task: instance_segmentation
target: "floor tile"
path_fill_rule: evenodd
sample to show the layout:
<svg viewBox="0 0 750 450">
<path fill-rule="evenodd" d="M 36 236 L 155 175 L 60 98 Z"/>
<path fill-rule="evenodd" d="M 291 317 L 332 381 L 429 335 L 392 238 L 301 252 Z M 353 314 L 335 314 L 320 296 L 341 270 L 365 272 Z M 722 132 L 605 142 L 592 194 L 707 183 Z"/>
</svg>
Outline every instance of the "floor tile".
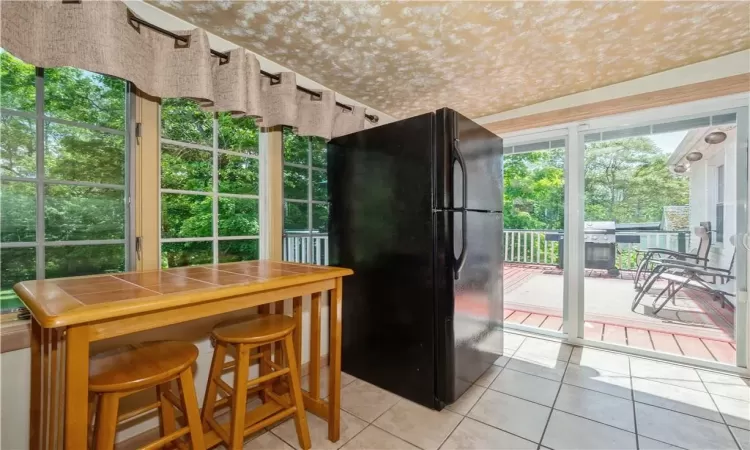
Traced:
<svg viewBox="0 0 750 450">
<path fill-rule="evenodd" d="M 462 416 L 446 409 L 439 411 L 432 410 L 404 399 L 402 399 L 374 422 L 376 426 L 406 441 L 426 450 L 437 449 L 451 433 L 462 419 Z"/>
<path fill-rule="evenodd" d="M 680 448 L 663 442 L 658 441 L 639 435 L 638 438 L 639 450 L 680 450 Z"/>
<path fill-rule="evenodd" d="M 484 387 L 489 387 L 492 382 L 494 381 L 497 375 L 504 369 L 500 366 L 491 365 L 487 370 L 474 384 Z"/>
<path fill-rule="evenodd" d="M 638 431 L 640 435 L 688 449 L 736 449 L 736 445 L 726 425 L 684 414 L 636 402 L 635 406 Z"/>
<path fill-rule="evenodd" d="M 551 407 L 554 403 L 560 384 L 559 382 L 516 371 L 506 368 L 500 374 L 490 386 L 491 389 Z"/>
<path fill-rule="evenodd" d="M 503 337 L 503 348 L 506 349 L 515 351 L 519 348 L 526 338 L 525 336 L 515 334 L 506 332 Z"/>
<path fill-rule="evenodd" d="M 720 412 L 728 425 L 750 430 L 750 403 L 744 401 L 717 395 L 714 395 L 713 398 Z"/>
<path fill-rule="evenodd" d="M 631 376 L 688 388 L 702 391 L 706 390 L 696 370 L 692 368 L 663 362 L 633 357 L 630 357 L 631 365 Z"/>
<path fill-rule="evenodd" d="M 387 410 L 398 402 L 400 397 L 383 389 L 361 380 L 356 380 L 341 390 L 341 408 L 346 411 L 370 423 Z"/>
<path fill-rule="evenodd" d="M 451 435 L 441 448 L 441 450 L 526 450 L 536 450 L 537 444 L 469 418 L 465 418 Z"/>
<path fill-rule="evenodd" d="M 499 366 L 504 367 L 510 359 L 510 357 L 505 355 L 501 355 L 503 356 L 498 357 L 493 364 Z"/>
<path fill-rule="evenodd" d="M 419 450 L 419 448 L 412 445 L 372 425 L 370 425 L 342 447 L 342 450 L 372 450 L 376 449 L 381 450 Z"/>
<path fill-rule="evenodd" d="M 750 450 L 750 431 L 734 427 L 730 427 L 731 431 L 734 435 L 742 450 Z"/>
<path fill-rule="evenodd" d="M 707 389 L 710 393 L 745 401 L 750 402 L 750 379 L 740 377 L 736 375 L 720 373 L 702 370 L 698 370 L 698 374 L 705 384 Z"/>
<path fill-rule="evenodd" d="M 567 344 L 553 341 L 531 338 L 527 338 L 521 345 L 515 353 L 514 356 L 529 357 L 552 358 L 563 361 L 567 361 L 570 357 L 573 347 Z"/>
<path fill-rule="evenodd" d="M 329 381 L 328 374 L 328 367 L 323 367 L 320 372 L 320 398 L 327 398 L 328 394 L 328 385 Z M 356 380 L 356 378 L 342 371 L 341 376 L 341 384 L 342 388 L 350 384 Z M 309 383 L 310 379 L 309 374 L 301 379 L 301 386 L 303 390 L 309 390 Z"/>
<path fill-rule="evenodd" d="M 572 352 L 569 363 L 581 366 L 604 370 L 616 373 L 630 375 L 630 361 L 627 355 L 590 348 L 580 347 L 575 347 Z"/>
<path fill-rule="evenodd" d="M 556 381 L 561 381 L 563 377 L 567 363 L 559 360 L 533 357 L 525 357 L 521 358 L 514 355 L 505 367 L 514 370 L 550 379 Z"/>
<path fill-rule="evenodd" d="M 290 450 L 293 448 L 287 444 L 271 432 L 266 432 L 243 444 L 243 450 Z"/>
<path fill-rule="evenodd" d="M 455 402 L 447 406 L 448 409 L 462 415 L 466 415 L 479 399 L 487 388 L 477 385 L 473 385 Z"/>
<path fill-rule="evenodd" d="M 716 408 L 713 401 L 708 393 L 694 390 L 686 388 L 638 378 L 632 378 L 634 401 L 661 407 L 683 413 L 693 415 L 707 419 L 721 422 L 721 416 Z"/>
<path fill-rule="evenodd" d="M 632 401 L 602 393 L 564 384 L 561 388 L 554 406 L 555 410 L 560 410 L 635 433 L 635 423 L 633 415 L 633 406 Z"/>
<path fill-rule="evenodd" d="M 552 414 L 543 439 L 542 444 L 556 450 L 570 449 L 574 450 L 585 449 L 600 450 L 611 449 L 615 450 L 636 449 L 636 435 L 631 433 L 556 410 Z"/>
<path fill-rule="evenodd" d="M 367 423 L 350 414 L 345 411 L 341 411 L 341 420 L 340 439 L 337 444 L 328 440 L 328 426 L 327 422 L 307 411 L 307 418 L 310 436 L 311 437 L 312 449 L 336 449 L 352 438 L 367 426 Z M 295 448 L 299 449 L 298 439 L 293 419 L 288 419 L 277 427 L 273 428 L 271 432 Z"/>
<path fill-rule="evenodd" d="M 568 366 L 563 381 L 564 383 L 613 395 L 627 399 L 631 399 L 631 381 L 628 375 L 577 365 L 571 363 Z"/>
<path fill-rule="evenodd" d="M 546 407 L 524 400 L 491 390 L 487 390 L 481 398 L 468 414 L 469 417 L 484 423 L 506 431 L 534 442 L 539 442 L 549 415 L 550 408 Z"/>
</svg>

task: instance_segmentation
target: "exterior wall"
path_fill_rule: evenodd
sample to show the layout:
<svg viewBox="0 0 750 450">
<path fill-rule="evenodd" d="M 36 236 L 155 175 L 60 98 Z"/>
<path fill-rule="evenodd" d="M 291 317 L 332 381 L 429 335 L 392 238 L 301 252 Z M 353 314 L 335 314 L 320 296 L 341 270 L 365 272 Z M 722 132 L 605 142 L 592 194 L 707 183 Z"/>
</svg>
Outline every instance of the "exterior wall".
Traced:
<svg viewBox="0 0 750 450">
<path fill-rule="evenodd" d="M 690 218 L 691 228 L 699 226 L 699 223 L 706 220 L 710 221 L 715 230 L 717 222 L 716 212 L 717 192 L 717 171 L 719 166 L 724 165 L 725 170 L 724 191 L 724 238 L 722 243 L 716 242 L 716 235 L 712 236 L 714 240 L 710 255 L 710 265 L 727 269 L 731 263 L 735 248 L 730 241 L 730 237 L 736 234 L 736 219 L 737 201 L 736 188 L 737 184 L 736 159 L 736 128 L 727 133 L 727 138 L 723 143 L 713 146 L 711 154 L 699 161 L 691 164 L 689 175 L 690 179 Z M 723 289 L 734 293 L 734 282 L 729 282 Z M 691 246 L 696 247 L 698 242 L 693 242 Z"/>
</svg>

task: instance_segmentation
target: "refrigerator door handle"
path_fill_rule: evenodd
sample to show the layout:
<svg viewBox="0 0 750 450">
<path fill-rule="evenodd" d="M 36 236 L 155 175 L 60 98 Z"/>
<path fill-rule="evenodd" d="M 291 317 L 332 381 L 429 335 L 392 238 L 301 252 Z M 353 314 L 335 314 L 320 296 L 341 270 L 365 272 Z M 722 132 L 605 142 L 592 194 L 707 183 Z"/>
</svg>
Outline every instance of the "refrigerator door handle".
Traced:
<svg viewBox="0 0 750 450">
<path fill-rule="evenodd" d="M 454 161 L 458 161 L 460 167 L 462 172 L 462 202 L 461 207 L 465 209 L 467 206 L 468 198 L 468 194 L 467 190 L 468 184 L 467 171 L 465 159 L 460 151 L 459 145 L 460 141 L 457 137 L 454 141 L 452 149 L 454 156 Z"/>
<path fill-rule="evenodd" d="M 454 157 L 454 161 L 458 161 L 460 167 L 462 172 L 462 202 L 460 210 L 462 215 L 462 243 L 461 252 L 455 262 L 454 267 L 454 278 L 459 280 L 459 275 L 465 263 L 467 255 L 467 210 L 466 210 L 468 198 L 467 186 L 468 186 L 466 163 L 463 156 L 460 151 L 459 144 L 460 142 L 458 138 L 454 138 L 452 149 Z"/>
<path fill-rule="evenodd" d="M 462 215 L 462 228 L 461 232 L 462 236 L 462 244 L 461 251 L 454 265 L 454 279 L 459 280 L 459 275 L 465 263 L 467 255 L 467 211 L 464 207 L 460 211 Z"/>
</svg>

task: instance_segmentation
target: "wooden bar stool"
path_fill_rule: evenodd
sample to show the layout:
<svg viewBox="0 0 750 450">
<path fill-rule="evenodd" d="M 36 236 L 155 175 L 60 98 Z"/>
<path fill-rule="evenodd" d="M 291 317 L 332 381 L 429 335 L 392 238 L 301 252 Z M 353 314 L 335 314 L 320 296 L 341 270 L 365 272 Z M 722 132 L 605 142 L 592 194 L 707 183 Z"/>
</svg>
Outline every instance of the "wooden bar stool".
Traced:
<svg viewBox="0 0 750 450">
<path fill-rule="evenodd" d="M 299 375 L 292 335 L 295 329 L 295 319 L 286 315 L 262 315 L 244 322 L 220 324 L 211 332 L 216 344 L 209 376 L 202 414 L 203 423 L 212 429 L 231 450 L 242 449 L 244 437 L 293 414 L 300 446 L 304 450 L 310 449 L 310 437 L 304 408 Z M 229 404 L 231 409 L 231 419 L 229 428 L 214 419 L 215 410 Z M 281 342 L 286 364 L 282 365 L 271 360 L 271 348 L 274 342 Z M 246 414 L 247 395 L 259 392 L 264 404 Z M 289 388 L 289 393 L 279 394 L 273 387 L 273 380 L 286 375 Z M 258 378 L 248 380 L 250 363 L 259 359 L 260 373 Z M 234 368 L 234 379 L 232 387 L 221 379 L 222 372 Z M 225 357 L 230 349 L 234 351 L 235 359 L 225 364 Z M 217 401 L 217 394 L 223 397 Z"/>
<path fill-rule="evenodd" d="M 150 444 L 144 449 L 157 449 L 189 433 L 191 446 L 195 450 L 205 450 L 204 439 L 191 368 L 198 355 L 198 348 L 190 343 L 170 341 L 164 341 L 128 346 L 94 356 L 90 364 L 89 388 L 92 399 L 98 398 L 94 437 L 94 447 L 98 450 L 114 449 L 116 428 L 119 423 L 153 410 L 159 409 L 161 439 Z M 124 397 L 156 386 L 157 402 L 118 416 L 119 400 Z M 179 429 L 175 428 L 175 414 L 173 408 L 179 409 L 185 418 L 188 426 Z M 170 389 L 170 385 L 173 380 L 177 380 L 180 394 L 178 398 Z M 183 441 L 179 440 L 175 443 L 181 448 L 188 448 Z"/>
</svg>

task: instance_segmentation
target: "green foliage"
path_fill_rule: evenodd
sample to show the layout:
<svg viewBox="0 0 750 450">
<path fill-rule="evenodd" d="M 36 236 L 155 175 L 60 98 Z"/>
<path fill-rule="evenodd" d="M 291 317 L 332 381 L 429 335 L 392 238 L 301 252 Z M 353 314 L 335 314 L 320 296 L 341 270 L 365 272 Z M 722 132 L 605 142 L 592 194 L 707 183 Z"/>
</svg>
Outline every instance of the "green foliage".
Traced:
<svg viewBox="0 0 750 450">
<path fill-rule="evenodd" d="M 207 195 L 162 193 L 162 238 L 191 238 L 200 237 L 213 239 L 213 224 L 214 156 L 212 151 L 164 143 L 161 154 L 161 188 L 200 192 Z M 250 155 L 258 154 L 258 128 L 252 118 L 233 118 L 228 114 L 216 114 L 216 123 L 212 114 L 201 109 L 195 102 L 185 99 L 167 99 L 162 104 L 162 136 L 175 141 L 212 147 L 215 123 L 219 149 Z M 257 236 L 260 232 L 258 200 L 220 194 L 247 195 L 260 195 L 259 165 L 257 159 L 218 152 L 216 169 L 218 180 L 218 233 L 219 237 L 242 236 Z M 162 247 L 162 266 L 167 267 L 213 263 L 213 242 L 208 241 L 164 243 Z M 257 259 L 259 255 L 257 239 L 218 241 L 218 262 L 224 262 Z"/>
<path fill-rule="evenodd" d="M 36 105 L 36 69 L 0 49 L 0 106 L 10 111 L 2 115 L 0 127 L 0 175 L 28 179 L 29 181 L 3 181 L 0 190 L 0 205 L 2 209 L 0 220 L 0 241 L 5 242 L 34 242 L 36 238 L 37 205 L 36 126 L 44 126 L 44 175 L 49 182 L 44 184 L 44 239 L 48 242 L 124 238 L 125 216 L 124 190 L 125 178 L 125 124 L 126 84 L 123 80 L 71 68 L 45 69 L 43 103 Z M 125 250 L 122 244 L 105 245 L 45 246 L 44 273 L 38 273 L 36 266 L 36 248 L 5 248 L 0 253 L 0 289 L 2 293 L 2 309 L 19 306 L 18 300 L 10 299 L 10 288 L 17 282 L 42 276 L 49 278 L 124 270 Z M 56 123 L 52 121 L 37 124 L 35 119 L 14 114 L 12 110 L 33 113 L 41 107 L 47 117 L 108 129 L 112 132 L 97 131 L 80 126 Z M 75 186 L 54 183 L 54 181 L 84 182 L 120 185 L 123 189 Z"/>
<path fill-rule="evenodd" d="M 504 161 L 504 228 L 509 229 L 562 229 L 564 218 L 564 149 L 555 149 L 549 151 L 524 153 L 505 156 Z"/>
<path fill-rule="evenodd" d="M 284 156 L 284 162 L 308 166 L 311 162 L 313 169 L 284 165 L 284 199 L 307 200 L 312 188 L 312 199 L 316 201 L 327 201 L 327 171 L 318 169 L 325 169 L 327 163 L 326 158 L 326 143 L 323 139 L 296 136 L 291 129 L 285 128 L 283 134 Z M 323 233 L 327 232 L 328 210 L 328 205 L 318 204 L 312 204 L 312 219 L 311 224 L 309 215 L 310 207 L 309 203 L 292 202 L 286 201 L 285 206 L 284 227 L 285 231 L 315 231 Z M 309 178 L 312 171 L 312 180 Z"/>
</svg>

